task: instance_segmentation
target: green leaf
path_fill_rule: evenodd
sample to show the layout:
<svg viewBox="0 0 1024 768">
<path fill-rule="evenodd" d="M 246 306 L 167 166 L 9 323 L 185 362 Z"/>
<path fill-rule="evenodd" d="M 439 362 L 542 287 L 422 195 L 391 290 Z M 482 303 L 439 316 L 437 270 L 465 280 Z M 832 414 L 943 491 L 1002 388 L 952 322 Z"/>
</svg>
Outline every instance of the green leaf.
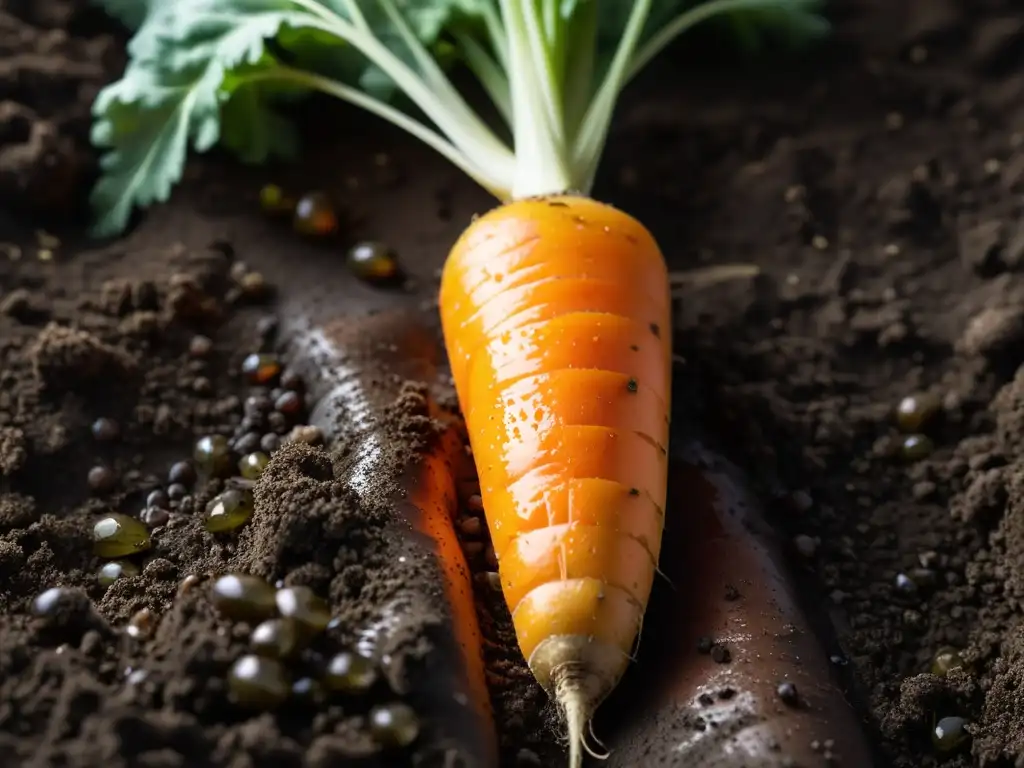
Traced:
<svg viewBox="0 0 1024 768">
<path fill-rule="evenodd" d="M 220 88 L 224 101 L 221 109 L 221 143 L 247 164 L 260 164 L 274 158 L 293 159 L 298 153 L 298 136 L 293 124 L 272 109 L 272 102 L 290 99 L 305 93 L 290 87 L 278 86 L 258 78 L 261 69 L 268 70 L 276 66 L 276 62 L 266 55 L 255 67 L 232 70 L 226 73 Z"/>
<path fill-rule="evenodd" d="M 393 0 L 418 40 L 430 50 L 436 50 L 441 40 L 441 33 L 456 23 L 463 23 L 468 19 L 478 19 L 483 5 L 492 0 Z M 381 0 L 359 0 L 358 4 L 375 37 L 408 65 L 414 66 L 415 62 L 395 26 L 388 17 Z M 358 78 L 358 83 L 361 89 L 379 98 L 387 100 L 395 97 L 396 85 L 378 66 L 370 64 L 364 67 Z M 342 7 L 341 17 L 349 19 L 347 11 Z M 337 5 L 345 5 L 334 0 Z"/>
<path fill-rule="evenodd" d="M 92 4 L 100 7 L 109 15 L 116 19 L 129 29 L 134 31 L 140 27 L 146 17 L 153 0 L 91 0 Z"/>
<path fill-rule="evenodd" d="M 104 174 L 93 191 L 92 204 L 100 217 L 94 233 L 105 237 L 125 230 L 134 207 L 165 201 L 182 174 L 189 148 L 202 153 L 223 139 L 226 145 L 248 161 L 258 162 L 272 155 L 288 156 L 295 151 L 295 136 L 268 107 L 266 89 L 259 87 L 259 76 L 272 71 L 277 62 L 265 52 L 263 40 L 274 37 L 285 24 L 296 27 L 312 23 L 311 17 L 287 0 L 176 0 L 154 6 L 129 46 L 130 63 L 122 79 L 102 90 L 94 105 L 93 144 L 109 151 L 100 161 Z"/>
</svg>

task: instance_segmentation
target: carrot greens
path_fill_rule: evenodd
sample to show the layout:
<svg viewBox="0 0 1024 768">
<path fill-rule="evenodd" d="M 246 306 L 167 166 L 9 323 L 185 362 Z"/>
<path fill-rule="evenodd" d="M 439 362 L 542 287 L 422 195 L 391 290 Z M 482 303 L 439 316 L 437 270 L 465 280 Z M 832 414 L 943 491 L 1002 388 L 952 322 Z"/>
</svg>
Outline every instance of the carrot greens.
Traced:
<svg viewBox="0 0 1024 768">
<path fill-rule="evenodd" d="M 127 227 L 133 210 L 166 200 L 182 175 L 188 153 L 223 146 L 248 164 L 295 156 L 299 144 L 293 127 L 278 110 L 292 100 L 314 92 L 329 94 L 379 116 L 425 142 L 501 200 L 566 191 L 588 192 L 593 183 L 619 94 L 630 79 L 677 37 L 705 19 L 721 15 L 746 37 L 758 29 L 780 32 L 796 41 L 816 36 L 828 28 L 817 12 L 820 0 L 438 0 L 93 0 L 134 30 L 124 76 L 101 91 L 94 105 L 93 143 L 103 151 L 101 177 L 92 194 L 97 236 L 117 235 Z M 495 105 L 499 124 L 489 124 L 460 93 L 447 74 L 452 64 L 461 64 L 476 77 Z"/>
</svg>

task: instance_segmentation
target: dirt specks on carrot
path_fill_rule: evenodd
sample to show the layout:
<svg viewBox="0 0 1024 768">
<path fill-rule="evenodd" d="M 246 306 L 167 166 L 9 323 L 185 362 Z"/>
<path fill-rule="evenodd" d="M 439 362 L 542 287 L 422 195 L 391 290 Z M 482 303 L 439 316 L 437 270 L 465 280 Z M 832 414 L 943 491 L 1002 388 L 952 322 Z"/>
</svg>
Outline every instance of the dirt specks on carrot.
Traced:
<svg viewBox="0 0 1024 768">
<path fill-rule="evenodd" d="M 661 337 L 661 330 L 659 324 L 651 322 L 649 327 L 654 336 L 660 339 Z"/>
<path fill-rule="evenodd" d="M 638 381 L 634 378 L 630 378 L 627 383 L 627 390 L 631 393 L 636 393 L 638 390 Z"/>
</svg>

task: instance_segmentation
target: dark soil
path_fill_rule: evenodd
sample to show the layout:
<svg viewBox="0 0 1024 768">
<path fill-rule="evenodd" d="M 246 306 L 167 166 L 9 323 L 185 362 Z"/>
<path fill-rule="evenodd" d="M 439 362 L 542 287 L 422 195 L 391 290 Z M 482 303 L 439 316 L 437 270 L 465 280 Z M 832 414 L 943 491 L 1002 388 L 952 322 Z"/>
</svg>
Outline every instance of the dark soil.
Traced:
<svg viewBox="0 0 1024 768">
<path fill-rule="evenodd" d="M 755 262 L 763 273 L 698 290 L 681 286 L 677 351 L 688 364 L 678 373 L 697 381 L 709 423 L 767 496 L 777 499 L 775 521 L 794 540 L 793 565 L 819 586 L 868 720 L 892 766 L 1014 765 L 1024 755 L 1024 10 L 1010 0 L 841 2 L 835 36 L 811 64 L 710 69 L 666 60 L 625 102 L 611 142 L 600 195 L 645 219 L 662 242 L 673 268 Z M 332 766 L 344 755 L 371 751 L 363 717 L 368 703 L 324 706 L 317 714 L 248 715 L 229 704 L 223 679 L 230 664 L 243 651 L 243 629 L 227 624 L 210 606 L 202 579 L 235 567 L 317 588 L 340 611 L 346 600 L 343 565 L 303 541 L 332 530 L 352 501 L 320 476 L 326 454 L 296 445 L 275 455 L 267 480 L 257 488 L 257 522 L 236 541 L 203 530 L 198 511 L 220 486 L 204 483 L 163 512 L 150 512 L 154 543 L 140 574 L 103 590 L 95 580 L 99 561 L 92 555 L 90 523 L 107 510 L 140 514 L 149 491 L 168 488 L 167 472 L 200 435 L 274 431 L 273 423 L 247 423 L 241 361 L 247 353 L 270 348 L 273 297 L 240 288 L 246 268 L 261 270 L 272 284 L 287 272 L 289 289 L 340 259 L 342 245 L 364 236 L 387 240 L 398 248 L 429 304 L 436 269 L 461 226 L 489 200 L 425 150 L 377 123 L 344 113 L 337 124 L 355 125 L 371 142 L 338 139 L 333 123 L 331 148 L 275 178 L 296 191 L 323 185 L 338 197 L 347 217 L 340 241 L 303 243 L 278 222 L 266 222 L 255 210 L 258 185 L 270 176 L 213 161 L 197 166 L 173 202 L 158 209 L 126 241 L 96 248 L 72 228 L 54 223 L 79 211 L 95 162 L 87 143 L 89 105 L 98 87 L 120 70 L 120 39 L 75 0 L 0 0 L 0 745 L 6 766 Z M 554 760 L 538 727 L 541 698 L 513 653 L 494 679 L 511 765 Z M 935 450 L 908 461 L 893 416 L 905 395 L 932 393 L 941 407 L 926 429 Z M 343 310 L 379 301 L 339 268 L 336 285 L 308 279 L 301 300 Z M 939 755 L 930 741 L 935 718 L 960 714 L 970 722 L 971 741 L 952 754 Z M 57 584 L 77 591 L 48 619 L 32 617 L 32 599 Z M 957 647 L 968 666 L 943 678 L 930 676 L 931 659 L 941 646 Z M 112 469 L 116 482 L 109 492 L 89 491 L 88 470 L 98 464 Z M 120 434 L 108 442 L 96 441 L 89 427 L 99 417 L 115 418 Z M 330 654 L 346 639 L 329 632 L 319 652 Z M 357 560 L 373 533 L 342 550 Z M 288 500 L 279 520 L 268 517 L 273 500 Z M 285 434 L 302 415 L 275 420 Z"/>
</svg>

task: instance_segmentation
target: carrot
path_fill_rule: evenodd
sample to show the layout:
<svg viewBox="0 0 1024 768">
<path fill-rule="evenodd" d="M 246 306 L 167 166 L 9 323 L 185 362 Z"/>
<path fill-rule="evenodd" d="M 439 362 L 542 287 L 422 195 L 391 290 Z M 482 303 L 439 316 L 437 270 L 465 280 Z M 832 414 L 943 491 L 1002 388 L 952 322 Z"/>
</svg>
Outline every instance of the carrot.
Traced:
<svg viewBox="0 0 1024 768">
<path fill-rule="evenodd" d="M 499 554 L 500 575 L 524 653 L 538 679 L 561 706 L 567 719 L 571 768 L 582 764 L 588 720 L 626 668 L 642 619 L 658 557 L 665 497 L 670 360 L 668 280 L 662 256 L 650 233 L 629 215 L 587 198 L 596 176 L 619 95 L 627 83 L 680 34 L 714 15 L 727 13 L 749 34 L 749 22 L 780 21 L 790 38 L 822 31 L 825 23 L 809 10 L 820 0 L 461 0 L 293 0 L 286 10 L 261 6 L 240 12 L 241 0 L 181 0 L 152 4 L 132 45 L 133 60 L 125 80 L 107 88 L 97 101 L 96 141 L 113 149 L 93 200 L 108 208 L 101 232 L 124 226 L 133 203 L 164 199 L 181 172 L 182 158 L 153 163 L 154 152 L 139 150 L 137 125 L 170 124 L 159 140 L 182 153 L 189 137 L 202 149 L 223 135 L 230 147 L 250 158 L 289 148 L 280 124 L 252 125 L 269 114 L 260 98 L 311 90 L 335 96 L 386 119 L 432 147 L 504 203 L 466 229 L 445 266 L 440 302 L 444 337 L 483 488 L 485 511 Z M 496 129 L 470 106 L 442 69 L 440 51 L 474 73 L 504 124 Z M 374 86 L 395 86 L 418 110 L 416 117 L 383 100 Z M 145 122 L 128 107 L 163 111 Z M 317 63 L 336 62 L 332 74 L 307 69 Z M 223 102 L 222 127 L 210 113 Z M 362 54 L 369 68 L 361 70 L 353 55 Z M 187 77 L 172 67 L 188 62 Z"/>
<path fill-rule="evenodd" d="M 316 403 L 310 417 L 336 451 L 340 473 L 357 497 L 372 505 L 381 488 L 391 487 L 395 494 L 381 523 L 387 530 L 386 567 L 398 575 L 415 567 L 414 578 L 392 578 L 393 589 L 377 589 L 368 598 L 374 607 L 365 625 L 352 628 L 360 652 L 377 659 L 390 657 L 394 688 L 407 693 L 425 721 L 425 746 L 442 750 L 472 767 L 489 768 L 497 762 L 497 740 L 484 670 L 481 639 L 468 566 L 454 529 L 456 494 L 452 468 L 463 454 L 463 433 L 458 420 L 442 412 L 431 397 L 402 391 L 402 382 L 437 383 L 442 355 L 436 332 L 423 326 L 419 313 L 405 308 L 385 310 L 358 319 L 348 312 L 310 325 L 308 307 L 295 307 L 291 317 L 298 327 L 285 327 L 291 365 L 307 382 L 309 400 Z M 427 439 L 404 468 L 389 447 L 395 443 L 394 413 L 418 408 L 432 421 Z M 423 665 L 416 663 L 408 638 L 413 630 L 430 639 L 431 655 Z"/>
<path fill-rule="evenodd" d="M 693 768 L 743 768 L 747 766 L 828 765 L 822 745 L 835 757 L 830 763 L 842 766 L 878 765 L 850 699 L 862 699 L 863 691 L 836 686 L 836 666 L 823 651 L 835 642 L 817 631 L 829 622 L 826 616 L 809 614 L 814 605 L 792 579 L 777 534 L 767 522 L 764 507 L 752 490 L 748 478 L 693 428 L 693 420 L 678 419 L 673 426 L 668 508 L 686 508 L 687 523 L 667 530 L 663 543 L 665 580 L 655 586 L 649 608 L 644 652 L 623 687 L 623 694 L 633 694 L 628 705 L 615 707 L 616 730 L 609 743 L 615 750 L 608 768 L 681 764 Z M 732 660 L 725 666 L 711 653 L 697 654 L 702 638 L 718 638 Z M 702 721 L 710 725 L 696 736 L 693 723 Z M 782 681 L 792 684 L 787 697 L 779 694 Z M 727 689 L 731 694 L 708 699 L 706 694 Z M 732 590 L 731 600 L 721 599 Z"/>
<path fill-rule="evenodd" d="M 669 288 L 665 263 L 653 237 L 631 216 L 586 198 L 559 196 L 512 202 L 479 219 L 459 238 L 444 267 L 440 295 L 441 316 L 456 389 L 466 419 L 503 589 L 522 651 L 539 683 L 553 694 L 564 710 L 576 754 L 593 711 L 619 681 L 628 664 L 652 586 L 661 543 L 666 494 L 671 365 Z"/>
</svg>

